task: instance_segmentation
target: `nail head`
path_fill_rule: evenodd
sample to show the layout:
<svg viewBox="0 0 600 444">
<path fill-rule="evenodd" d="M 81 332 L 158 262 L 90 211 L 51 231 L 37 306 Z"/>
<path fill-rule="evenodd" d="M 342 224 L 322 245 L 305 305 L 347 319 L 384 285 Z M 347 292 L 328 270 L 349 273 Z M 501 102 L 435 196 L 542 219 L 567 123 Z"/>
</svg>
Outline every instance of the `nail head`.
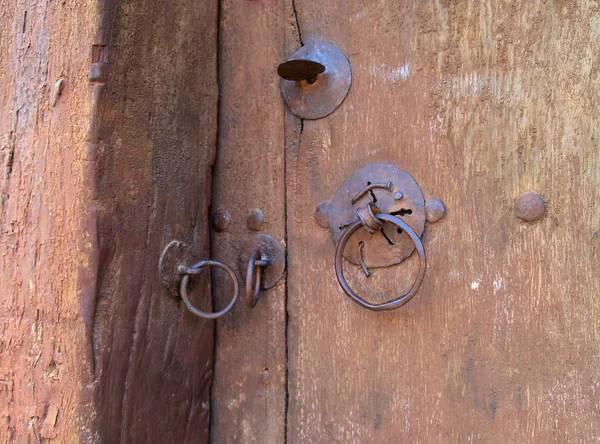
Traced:
<svg viewBox="0 0 600 444">
<path fill-rule="evenodd" d="M 425 206 L 425 210 L 426 218 L 428 222 L 433 223 L 437 222 L 445 217 L 446 212 L 446 208 L 444 204 L 440 199 L 434 198 L 430 198 L 426 200 Z"/>
<path fill-rule="evenodd" d="M 546 212 L 546 205 L 543 196 L 535 191 L 528 191 L 524 193 L 517 199 L 515 207 L 517 217 L 527 222 L 533 222 L 542 218 Z"/>
<path fill-rule="evenodd" d="M 229 227 L 231 223 L 232 219 L 228 212 L 223 210 L 218 210 L 213 216 L 213 224 L 214 228 L 217 232 L 221 232 L 226 231 Z"/>
<path fill-rule="evenodd" d="M 264 216 L 262 212 L 259 208 L 256 208 L 251 210 L 249 215 L 247 219 L 247 225 L 250 230 L 255 231 L 259 231 L 262 229 L 264 222 Z"/>
<path fill-rule="evenodd" d="M 324 201 L 319 204 L 316 210 L 315 215 L 315 219 L 318 225 L 323 228 L 329 228 L 329 211 L 331 203 L 330 201 Z"/>
</svg>

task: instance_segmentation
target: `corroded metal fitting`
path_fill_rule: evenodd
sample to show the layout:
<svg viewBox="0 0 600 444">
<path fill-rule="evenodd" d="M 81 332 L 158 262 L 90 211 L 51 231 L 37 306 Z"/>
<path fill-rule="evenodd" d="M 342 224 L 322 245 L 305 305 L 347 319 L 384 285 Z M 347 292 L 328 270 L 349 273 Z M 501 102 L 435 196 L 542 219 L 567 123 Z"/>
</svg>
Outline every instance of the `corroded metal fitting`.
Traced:
<svg viewBox="0 0 600 444">
<path fill-rule="evenodd" d="M 361 222 L 364 227 L 372 234 L 379 231 L 383 228 L 384 224 L 376 215 L 381 212 L 379 208 L 372 202 L 371 202 L 364 207 L 359 207 L 356 211 L 357 215 Z"/>
</svg>

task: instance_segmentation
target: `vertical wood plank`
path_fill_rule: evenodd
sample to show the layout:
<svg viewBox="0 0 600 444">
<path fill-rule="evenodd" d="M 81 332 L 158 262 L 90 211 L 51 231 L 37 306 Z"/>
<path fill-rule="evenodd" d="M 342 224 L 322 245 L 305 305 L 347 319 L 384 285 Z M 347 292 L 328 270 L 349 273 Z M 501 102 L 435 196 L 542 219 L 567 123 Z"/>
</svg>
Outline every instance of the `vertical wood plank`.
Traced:
<svg viewBox="0 0 600 444">
<path fill-rule="evenodd" d="M 208 442 L 209 402 L 213 359 L 213 322 L 194 317 L 179 300 L 171 299 L 162 289 L 157 271 L 160 252 L 173 238 L 191 244 L 198 259 L 209 257 L 208 209 L 211 193 L 211 173 L 216 145 L 218 88 L 217 83 L 217 34 L 218 2 L 168 1 L 159 0 L 148 2 L 107 0 L 104 7 L 103 49 L 98 51 L 98 62 L 107 61 L 106 83 L 101 101 L 98 146 L 98 190 L 100 255 L 100 272 L 94 322 L 94 348 L 102 438 L 106 442 Z M 194 302 L 203 309 L 210 310 L 211 300 L 207 274 L 196 280 Z"/>
<path fill-rule="evenodd" d="M 600 157 L 598 153 L 598 72 L 600 7 L 594 1 L 515 2 L 451 1 L 316 2 L 294 1 L 303 39 L 318 38 L 336 43 L 349 57 L 353 73 L 353 86 L 343 105 L 325 120 L 297 122 L 290 117 L 287 132 L 289 383 L 288 441 L 295 442 L 588 442 L 598 439 L 600 392 L 598 313 L 600 307 L 598 202 L 600 195 Z M 333 270 L 334 247 L 329 234 L 313 221 L 314 210 L 321 201 L 330 200 L 343 181 L 354 169 L 375 161 L 395 163 L 412 174 L 427 195 L 444 199 L 449 213 L 441 223 L 427 225 L 424 241 L 429 261 L 425 281 L 417 297 L 405 308 L 387 313 L 368 312 L 353 304 L 338 287 Z M 414 262 L 377 272 L 367 283 L 354 267 L 346 266 L 358 291 L 373 299 L 405 291 Z M 537 189 L 548 201 L 548 215 L 536 224 L 527 224 L 514 217 L 514 199 L 528 189 Z"/>
<path fill-rule="evenodd" d="M 95 439 L 93 394 L 92 347 L 81 304 L 88 290 L 93 290 L 93 277 L 97 266 L 94 248 L 90 248 L 95 232 L 88 216 L 90 194 L 86 184 L 88 178 L 84 141 L 92 106 L 88 80 L 91 41 L 98 21 L 95 1 L 58 2 L 0 1 L 0 442 L 38 442 L 54 438 L 61 442 L 91 442 Z M 57 93 L 57 82 L 62 79 L 62 89 Z"/>
<path fill-rule="evenodd" d="M 237 259 L 243 244 L 258 233 L 247 228 L 247 219 L 251 210 L 258 208 L 263 212 L 265 222 L 259 232 L 272 236 L 285 247 L 285 203 L 284 108 L 280 97 L 276 67 L 283 59 L 284 36 L 283 31 L 285 5 L 281 2 L 223 0 L 221 4 L 219 44 L 219 83 L 220 89 L 218 149 L 215 167 L 212 212 L 226 211 L 233 219 L 227 231 L 212 233 L 212 256 L 232 266 L 238 273 L 243 288 L 240 300 L 230 313 L 216 322 L 215 378 L 212 393 L 212 418 L 211 441 L 217 443 L 268 443 L 283 442 L 285 434 L 286 370 L 285 328 L 286 322 L 286 276 L 273 288 L 261 293 L 257 307 L 247 308 L 243 291 L 245 275 L 237 271 Z M 223 307 L 230 298 L 230 286 L 224 286 L 220 274 L 215 274 L 213 282 L 216 308 Z"/>
<path fill-rule="evenodd" d="M 55 438 L 59 442 L 208 442 L 209 392 L 212 373 L 213 324 L 195 319 L 180 303 L 163 294 L 157 274 L 158 256 L 168 241 L 175 238 L 192 243 L 198 256 L 208 256 L 208 213 L 211 165 L 216 145 L 217 91 L 216 74 L 217 2 L 151 2 L 107 1 L 50 2 L 0 2 L 0 129 L 1 139 L 0 320 L 0 442 L 39 442 Z M 196 297 L 210 309 L 210 288 L 200 284 Z"/>
</svg>

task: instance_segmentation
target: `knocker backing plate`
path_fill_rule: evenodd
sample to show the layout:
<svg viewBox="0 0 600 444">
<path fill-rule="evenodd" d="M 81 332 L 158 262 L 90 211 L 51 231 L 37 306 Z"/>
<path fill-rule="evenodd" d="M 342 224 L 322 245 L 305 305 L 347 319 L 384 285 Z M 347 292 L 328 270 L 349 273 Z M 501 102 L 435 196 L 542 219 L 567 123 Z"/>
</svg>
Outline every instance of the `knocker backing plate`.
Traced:
<svg viewBox="0 0 600 444">
<path fill-rule="evenodd" d="M 334 243 L 338 243 L 343 231 L 354 222 L 358 220 L 356 210 L 372 201 L 376 202 L 382 213 L 386 213 L 401 218 L 421 237 L 423 233 L 426 221 L 424 196 L 418 184 L 410 174 L 395 165 L 382 163 L 374 163 L 356 170 L 344 183 L 336 193 L 329 210 L 329 224 Z M 362 253 L 364 262 L 368 268 L 379 268 L 399 264 L 414 251 L 414 245 L 406 233 L 399 229 L 388 224 L 379 232 L 371 234 L 365 229 L 358 231 L 349 241 L 343 256 L 354 264 L 359 264 L 359 244 L 363 242 Z M 367 193 L 352 204 L 352 199 L 366 187 L 373 184 L 387 184 L 391 182 L 391 189 L 375 189 Z"/>
</svg>

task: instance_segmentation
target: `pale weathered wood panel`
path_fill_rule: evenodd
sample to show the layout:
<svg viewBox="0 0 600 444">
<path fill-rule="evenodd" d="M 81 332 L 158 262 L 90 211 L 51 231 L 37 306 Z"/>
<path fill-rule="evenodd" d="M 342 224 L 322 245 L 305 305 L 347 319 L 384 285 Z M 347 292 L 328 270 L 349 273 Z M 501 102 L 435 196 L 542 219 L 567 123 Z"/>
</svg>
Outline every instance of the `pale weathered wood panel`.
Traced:
<svg viewBox="0 0 600 444">
<path fill-rule="evenodd" d="M 303 121 L 303 131 L 291 118 L 287 130 L 289 342 L 289 388 L 288 437 L 290 442 L 589 442 L 600 437 L 599 241 L 600 162 L 598 136 L 600 5 L 592 1 L 541 1 L 521 2 L 463 1 L 310 2 L 295 1 L 303 39 L 318 38 L 334 42 L 350 57 L 354 81 L 348 98 L 336 112 L 322 121 Z M 393 162 L 411 173 L 427 195 L 441 197 L 449 207 L 446 220 L 427 227 L 424 239 L 429 261 L 425 281 L 416 298 L 405 308 L 387 313 L 373 313 L 355 306 L 338 288 L 333 269 L 334 248 L 329 233 L 315 225 L 314 210 L 321 201 L 330 200 L 341 183 L 354 169 L 374 161 Z M 355 272 L 356 287 L 372 296 L 403 291 L 411 280 L 403 265 L 377 273 L 370 283 Z M 514 216 L 513 201 L 521 192 L 534 188 L 543 194 L 549 203 L 547 217 L 535 224 L 525 224 Z"/>
<path fill-rule="evenodd" d="M 93 285 L 97 265 L 94 246 L 95 228 L 88 211 L 90 195 L 88 185 L 89 174 L 84 144 L 92 106 L 92 97 L 87 76 L 91 57 L 91 43 L 97 27 L 96 1 L 52 2 L 9 0 L 0 2 L 0 426 L 0 442 L 40 442 L 45 438 L 56 438 L 56 442 L 91 442 L 95 439 L 93 394 L 92 345 L 82 303 Z M 63 78 L 62 95 L 56 96 L 56 82 Z"/>
<path fill-rule="evenodd" d="M 285 434 L 286 382 L 286 353 L 285 338 L 286 316 L 286 294 L 285 277 L 272 289 L 262 292 L 255 308 L 247 308 L 244 293 L 244 274 L 238 272 L 237 259 L 243 244 L 256 234 L 247 227 L 247 216 L 254 207 L 262 210 L 265 222 L 260 232 L 272 236 L 285 247 L 285 204 L 284 107 L 280 98 L 276 66 L 283 60 L 285 3 L 279 2 L 223 0 L 221 4 L 219 44 L 219 86 L 220 90 L 218 147 L 214 172 L 212 212 L 227 211 L 232 219 L 229 229 L 223 232 L 212 232 L 211 256 L 232 266 L 240 278 L 242 293 L 239 301 L 232 311 L 216 322 L 215 376 L 211 399 L 211 441 L 217 443 L 283 443 Z M 231 287 L 220 272 L 213 275 L 215 305 L 222 308 L 231 297 Z"/>
</svg>

